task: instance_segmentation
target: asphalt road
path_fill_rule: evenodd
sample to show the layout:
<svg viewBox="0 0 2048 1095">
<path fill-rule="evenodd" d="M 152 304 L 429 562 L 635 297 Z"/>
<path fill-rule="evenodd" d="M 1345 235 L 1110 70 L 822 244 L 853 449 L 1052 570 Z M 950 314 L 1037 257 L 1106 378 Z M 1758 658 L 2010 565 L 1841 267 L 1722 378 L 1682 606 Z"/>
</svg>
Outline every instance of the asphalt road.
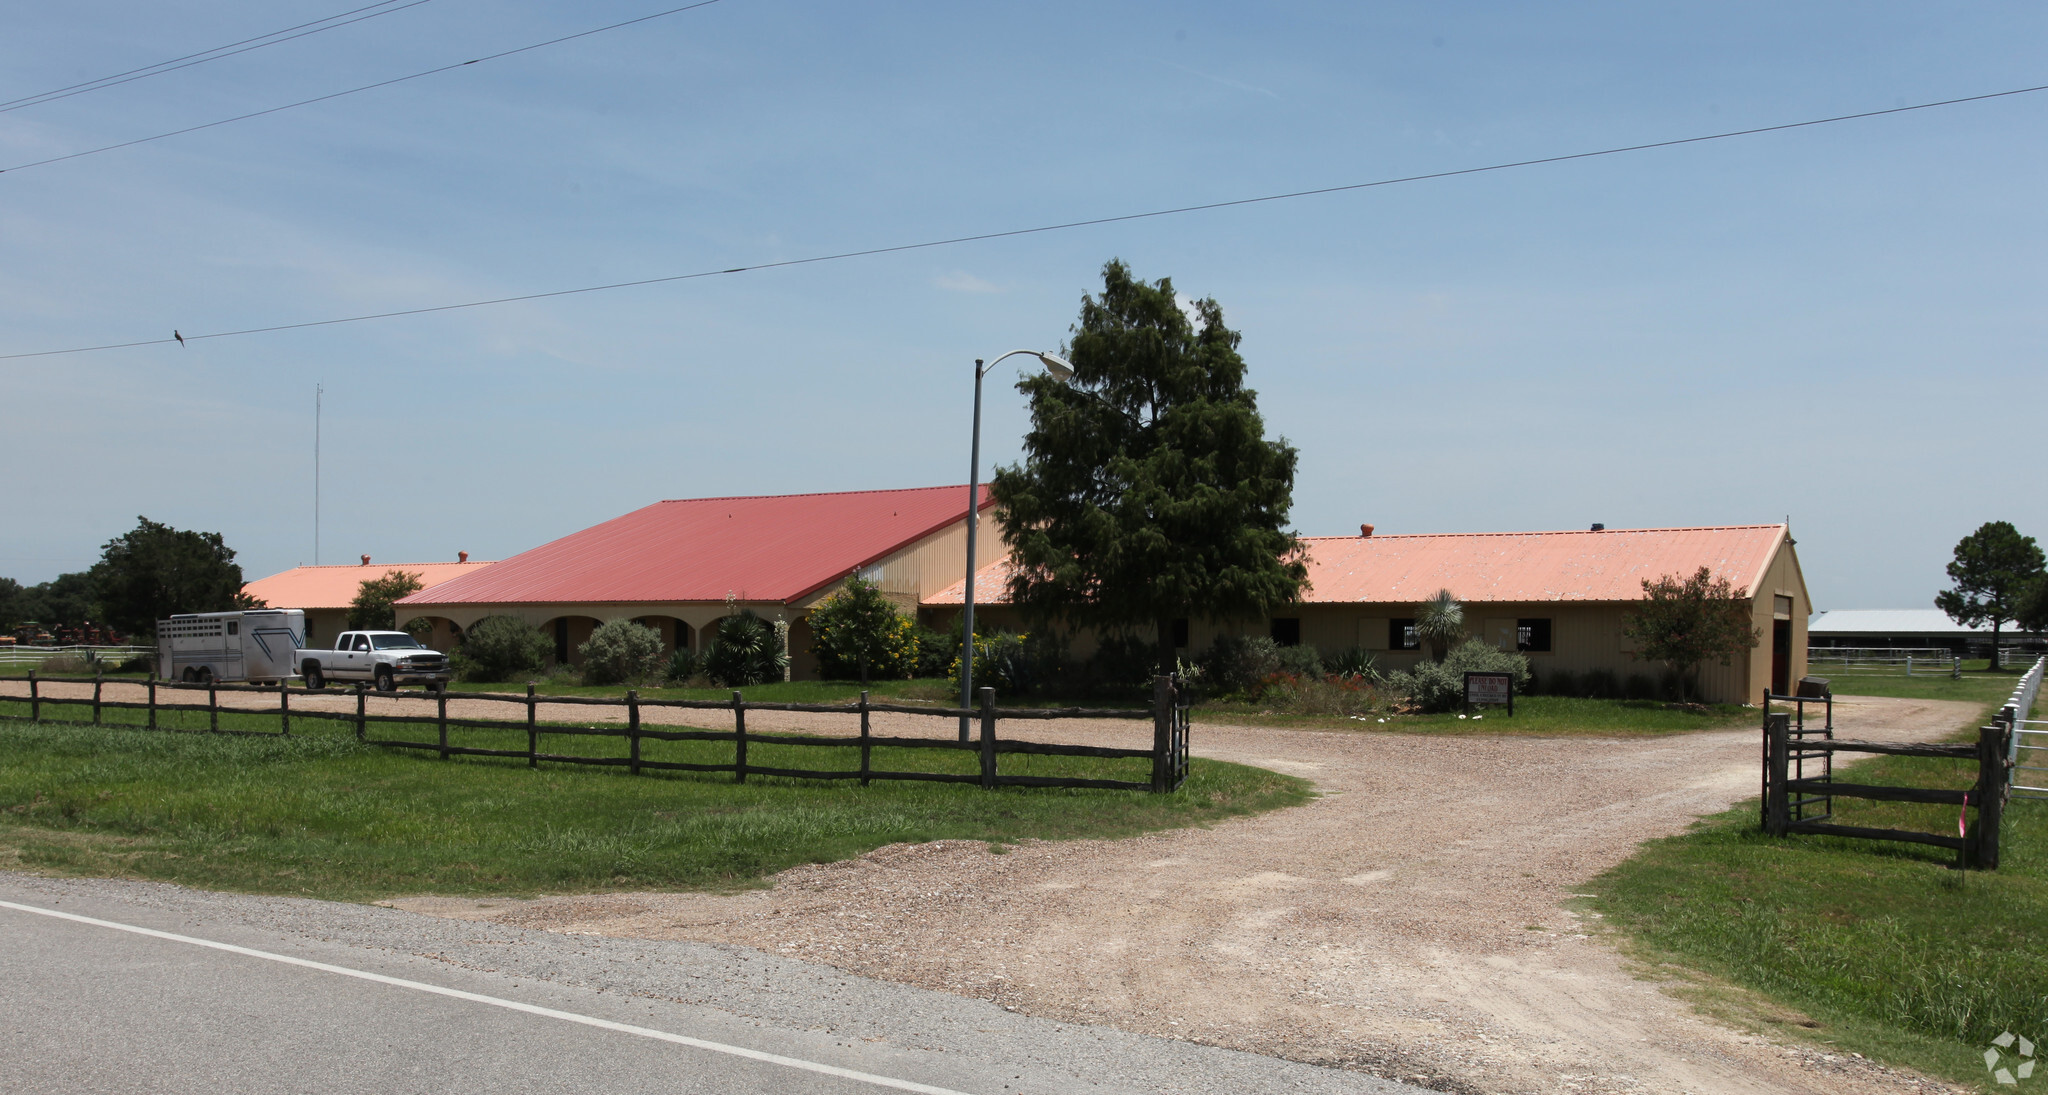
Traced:
<svg viewBox="0 0 2048 1095">
<path fill-rule="evenodd" d="M 437 919 L 379 907 L 210 893 L 150 883 L 49 879 L 0 872 L 0 1086 L 12 1093 L 172 1093 L 311 1092 L 458 1095 L 469 1092 L 866 1093 L 1188 1092 L 1388 1093 L 1423 1090 L 1377 1078 L 1092 1026 L 1059 1023 L 1010 1013 L 992 1003 L 862 979 L 833 969 L 735 947 L 575 936 Z"/>
</svg>

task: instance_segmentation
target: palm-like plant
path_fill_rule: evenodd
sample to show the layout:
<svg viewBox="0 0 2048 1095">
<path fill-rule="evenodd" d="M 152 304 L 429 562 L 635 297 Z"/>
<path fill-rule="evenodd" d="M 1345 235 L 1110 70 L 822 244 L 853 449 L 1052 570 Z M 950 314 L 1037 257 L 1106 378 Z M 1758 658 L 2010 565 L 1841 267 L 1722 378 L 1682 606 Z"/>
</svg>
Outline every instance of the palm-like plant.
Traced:
<svg viewBox="0 0 2048 1095">
<path fill-rule="evenodd" d="M 1417 638 L 1429 646 L 1433 661 L 1440 663 L 1444 661 L 1449 651 L 1465 634 L 1462 605 L 1446 587 L 1419 607 L 1414 626 Z"/>
</svg>

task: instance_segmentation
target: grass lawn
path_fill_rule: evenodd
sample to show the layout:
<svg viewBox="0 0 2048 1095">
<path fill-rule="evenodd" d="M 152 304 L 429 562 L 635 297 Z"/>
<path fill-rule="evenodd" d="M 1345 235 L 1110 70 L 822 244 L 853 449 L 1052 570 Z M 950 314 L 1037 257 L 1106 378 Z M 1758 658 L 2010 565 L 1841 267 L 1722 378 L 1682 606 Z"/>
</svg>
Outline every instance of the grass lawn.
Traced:
<svg viewBox="0 0 2048 1095">
<path fill-rule="evenodd" d="M 784 703 L 851 703 L 857 701 L 862 686 L 857 682 L 831 681 L 792 681 L 754 685 L 739 689 L 748 701 Z M 947 706 L 957 703 L 957 687 L 944 679 L 872 681 L 867 688 L 872 702 L 919 703 Z M 714 687 L 649 687 L 638 689 L 642 699 L 729 700 L 733 689 Z M 588 685 L 543 681 L 536 685 L 537 694 L 617 698 L 622 700 L 627 690 L 623 685 Z M 455 682 L 449 686 L 451 692 L 470 691 L 524 694 L 526 683 L 522 682 Z M 1032 706 L 1039 705 L 1034 701 L 1014 701 L 999 699 L 1002 703 L 1020 702 Z"/>
<path fill-rule="evenodd" d="M 2000 870 L 1963 874 L 1949 869 L 1954 853 L 1920 846 L 1816 836 L 1769 839 L 1758 832 L 1758 807 L 1753 799 L 1678 836 L 1653 842 L 1594 884 L 1594 906 L 1631 937 L 1641 957 L 1688 981 L 1701 1004 L 1741 1024 L 1797 1030 L 1813 1039 L 1961 1083 L 1992 1087 L 1981 1056 L 1990 1040 L 2006 1030 L 2038 1041 L 2048 1032 L 2048 802 L 2013 800 L 2004 819 Z M 1974 762 L 1880 756 L 1855 767 L 1855 781 L 1964 789 L 1974 780 Z M 1955 808 L 1837 799 L 1836 816 L 1845 824 L 1953 833 Z M 1994 702 L 2009 692 L 2013 676 L 1984 674 L 1991 682 L 1914 681 L 1912 695 Z M 1956 736 L 1974 739 L 1975 719 Z M 1954 691 L 1917 691 L 1962 683 Z"/>
<path fill-rule="evenodd" d="M 1837 672 L 1832 675 L 1825 669 L 1814 670 L 1813 675 L 1829 678 L 1835 694 L 1903 698 L 1960 700 L 1985 704 L 1987 715 L 2008 698 L 2022 676 L 2019 670 L 1984 672 L 1986 661 L 1964 662 L 1964 673 L 1961 679 L 1954 679 L 1945 673 L 1935 674 L 1918 672 L 1909 678 L 1902 670 L 1887 672 Z"/>
<path fill-rule="evenodd" d="M 487 758 L 440 759 L 357 744 L 348 727 L 295 719 L 292 738 L 251 737 L 34 724 L 0 710 L 0 867 L 58 874 L 149 878 L 217 889 L 363 901 L 415 893 L 518 895 L 619 889 L 738 890 L 795 864 L 841 860 L 893 842 L 964 839 L 1000 844 L 1027 839 L 1115 838 L 1300 804 L 1311 796 L 1307 782 L 1256 768 L 1196 759 L 1185 787 L 1173 793 L 1003 788 L 991 792 L 964 785 L 798 781 L 756 776 L 737 786 L 729 775 L 645 774 Z M 1148 761 L 1005 755 L 1004 773 L 1145 779 Z M 856 749 L 753 745 L 750 764 L 830 769 L 857 767 Z M 945 751 L 876 749 L 876 769 L 973 771 L 972 755 Z M 726 743 L 645 742 L 646 759 L 730 762 Z M 456 745 L 524 748 L 524 732 L 469 730 L 452 735 Z M 547 739 L 541 749 L 597 755 L 626 746 L 613 738 Z M 275 729 L 275 715 L 224 714 L 223 728 Z M 373 736 L 405 736 L 432 740 L 433 728 L 372 727 Z"/>
<path fill-rule="evenodd" d="M 1548 696 L 1517 696 L 1512 717 L 1502 708 L 1479 708 L 1479 716 L 1461 719 L 1457 714 L 1366 716 L 1364 720 L 1332 715 L 1293 715 L 1251 704 L 1218 702 L 1198 705 L 1193 712 L 1198 727 L 1202 722 L 1321 729 L 1342 729 L 1425 734 L 1468 734 L 1554 736 L 1653 736 L 1762 723 L 1757 709 L 1732 704 L 1679 706 L 1657 701 L 1590 699 Z"/>
</svg>

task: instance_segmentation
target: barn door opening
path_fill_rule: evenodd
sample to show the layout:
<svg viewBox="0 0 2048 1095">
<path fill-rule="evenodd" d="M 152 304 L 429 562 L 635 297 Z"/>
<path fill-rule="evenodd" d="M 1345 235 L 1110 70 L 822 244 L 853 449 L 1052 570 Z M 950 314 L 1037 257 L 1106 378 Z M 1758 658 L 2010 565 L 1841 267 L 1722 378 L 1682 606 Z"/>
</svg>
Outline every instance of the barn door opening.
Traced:
<svg viewBox="0 0 2048 1095">
<path fill-rule="evenodd" d="M 1770 692 L 1779 695 L 1790 695 L 1793 633 L 1792 621 L 1785 619 L 1773 620 L 1772 635 L 1772 662 Z"/>
</svg>

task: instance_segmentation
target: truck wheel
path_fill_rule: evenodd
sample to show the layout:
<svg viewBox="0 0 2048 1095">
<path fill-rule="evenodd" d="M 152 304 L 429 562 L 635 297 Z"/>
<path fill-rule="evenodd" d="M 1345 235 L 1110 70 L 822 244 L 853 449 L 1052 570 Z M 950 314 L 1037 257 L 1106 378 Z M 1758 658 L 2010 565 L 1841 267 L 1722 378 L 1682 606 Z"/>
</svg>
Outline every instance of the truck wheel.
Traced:
<svg viewBox="0 0 2048 1095">
<path fill-rule="evenodd" d="M 322 690 L 325 686 L 324 674 L 320 664 L 313 662 L 307 662 L 303 668 L 303 674 L 306 683 L 306 687 L 310 690 Z"/>
<path fill-rule="evenodd" d="M 387 667 L 380 667 L 375 673 L 375 689 L 380 692 L 394 692 L 396 687 L 392 671 Z"/>
</svg>

